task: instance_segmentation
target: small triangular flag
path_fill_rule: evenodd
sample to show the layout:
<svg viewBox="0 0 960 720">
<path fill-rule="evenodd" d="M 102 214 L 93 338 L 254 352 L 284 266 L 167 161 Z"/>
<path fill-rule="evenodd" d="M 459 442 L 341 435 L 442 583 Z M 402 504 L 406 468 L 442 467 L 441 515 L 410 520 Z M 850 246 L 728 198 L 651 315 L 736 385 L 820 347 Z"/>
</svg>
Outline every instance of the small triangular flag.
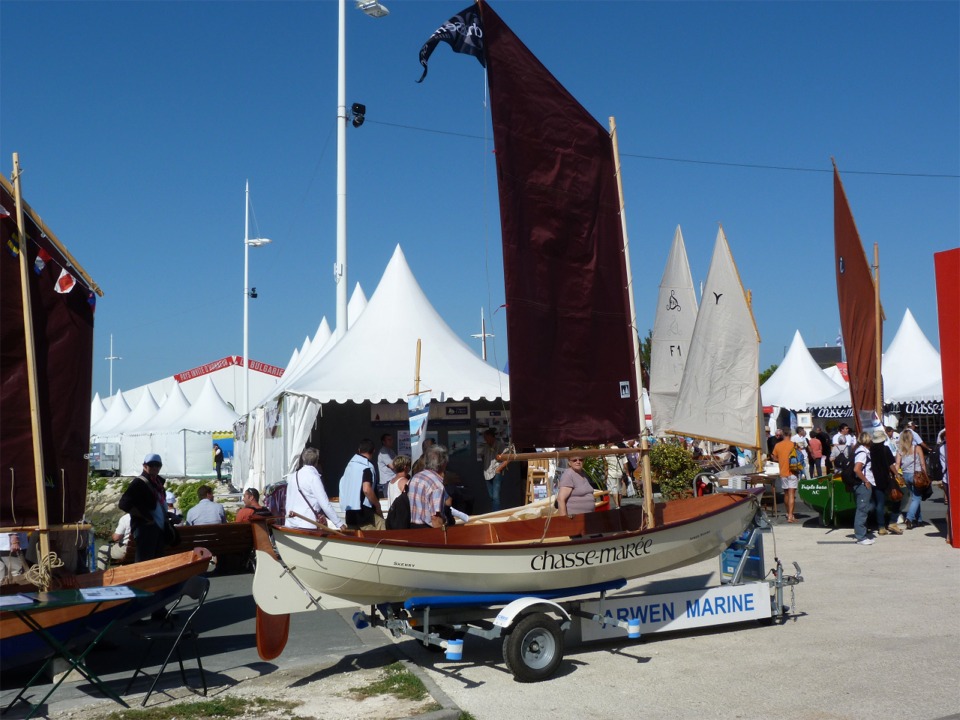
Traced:
<svg viewBox="0 0 960 720">
<path fill-rule="evenodd" d="M 56 292 L 63 294 L 70 292 L 76 283 L 75 279 L 65 268 L 61 273 L 55 285 Z"/>
</svg>

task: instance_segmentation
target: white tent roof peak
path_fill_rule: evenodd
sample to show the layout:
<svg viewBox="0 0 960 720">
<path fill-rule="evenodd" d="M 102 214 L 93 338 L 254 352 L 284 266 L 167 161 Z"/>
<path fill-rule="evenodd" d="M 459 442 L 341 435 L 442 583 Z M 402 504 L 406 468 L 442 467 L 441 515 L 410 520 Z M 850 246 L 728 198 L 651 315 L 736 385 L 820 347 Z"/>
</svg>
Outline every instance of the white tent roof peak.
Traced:
<svg viewBox="0 0 960 720">
<path fill-rule="evenodd" d="M 106 408 L 98 393 L 96 393 L 91 404 L 91 422 L 90 424 L 91 428 L 95 427 L 99 421 L 103 418 L 106 413 Z"/>
<path fill-rule="evenodd" d="M 136 405 L 127 416 L 122 423 L 112 428 L 112 432 L 117 433 L 121 433 L 132 431 L 151 420 L 156 415 L 159 406 L 155 399 L 151 390 L 147 387 L 141 394 L 140 398 Z"/>
<path fill-rule="evenodd" d="M 508 378 L 481 360 L 446 324 L 429 301 L 413 275 L 401 249 L 398 244 L 367 307 L 345 335 L 286 388 L 289 392 L 308 395 L 322 402 L 404 401 L 413 388 L 417 338 L 422 343 L 420 377 L 423 385 L 431 389 L 435 397 L 443 396 L 449 399 L 509 398 Z M 392 348 L 392 362 L 383 362 L 383 348 Z M 392 320 L 387 323 L 381 322 L 386 316 Z"/>
<path fill-rule="evenodd" d="M 884 384 L 884 398 L 887 402 L 909 397 L 915 393 L 926 396 L 937 393 L 931 391 L 931 386 L 943 381 L 940 355 L 923 333 L 908 307 L 897 332 L 882 358 L 882 372 Z"/>
<path fill-rule="evenodd" d="M 367 306 L 368 301 L 366 296 L 358 281 L 347 305 L 348 324 L 348 328 L 353 326 L 359 318 Z"/>
<path fill-rule="evenodd" d="M 794 410 L 805 410 L 811 402 L 840 392 L 844 389 L 829 378 L 822 370 L 810 354 L 798 329 L 783 360 L 775 371 L 761 387 L 761 395 L 764 405 L 773 405 Z"/>
<path fill-rule="evenodd" d="M 154 416 L 144 424 L 133 429 L 134 434 L 151 431 L 174 431 L 174 424 L 190 409 L 190 403 L 187 399 L 179 383 L 174 381 L 168 391 L 165 399 Z"/>
<path fill-rule="evenodd" d="M 179 430 L 183 429 L 201 432 L 231 431 L 238 416 L 223 399 L 210 378 L 207 378 L 199 396 L 195 400 L 188 410 L 176 421 L 172 430 Z"/>
<path fill-rule="evenodd" d="M 122 390 L 118 389 L 117 393 L 113 397 L 109 408 L 96 427 L 91 428 L 91 435 L 104 435 L 120 425 L 129 414 L 131 410 L 123 394 Z"/>
</svg>

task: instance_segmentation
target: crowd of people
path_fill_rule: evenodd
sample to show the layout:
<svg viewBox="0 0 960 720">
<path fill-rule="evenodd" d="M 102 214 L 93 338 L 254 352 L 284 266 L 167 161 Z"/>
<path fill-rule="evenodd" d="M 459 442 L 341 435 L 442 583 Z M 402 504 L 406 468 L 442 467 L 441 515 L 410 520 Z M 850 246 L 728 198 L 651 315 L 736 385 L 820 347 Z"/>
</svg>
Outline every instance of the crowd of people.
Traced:
<svg viewBox="0 0 960 720">
<path fill-rule="evenodd" d="M 804 428 L 780 428 L 768 440 L 769 456 L 778 463 L 788 523 L 796 522 L 795 512 L 796 494 L 799 483 L 805 477 L 817 477 L 835 472 L 839 474 L 848 463 L 852 468 L 852 491 L 856 501 L 854 524 L 855 541 L 861 545 L 873 545 L 876 536 L 901 535 L 904 531 L 928 525 L 922 516 L 922 502 L 932 494 L 929 483 L 917 483 L 918 475 L 927 476 L 928 454 L 936 453 L 943 483 L 945 499 L 949 498 L 949 475 L 947 464 L 946 429 L 940 431 L 935 448 L 931 449 L 920 435 L 914 422 L 910 420 L 899 434 L 890 426 L 880 427 L 854 435 L 848 424 L 842 423 L 832 438 L 821 427 L 814 427 L 808 436 Z M 873 515 L 873 531 L 868 529 L 868 520 Z"/>
</svg>

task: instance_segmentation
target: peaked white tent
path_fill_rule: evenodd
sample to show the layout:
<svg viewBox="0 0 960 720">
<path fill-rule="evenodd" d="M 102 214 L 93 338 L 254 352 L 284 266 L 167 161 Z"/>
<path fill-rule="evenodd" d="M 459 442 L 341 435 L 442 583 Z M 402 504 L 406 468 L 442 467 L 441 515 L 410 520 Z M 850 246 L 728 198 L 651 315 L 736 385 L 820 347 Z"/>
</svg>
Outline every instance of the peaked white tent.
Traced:
<svg viewBox="0 0 960 720">
<path fill-rule="evenodd" d="M 119 433 L 112 433 L 113 429 L 120 426 L 130 413 L 131 409 L 124 396 L 122 390 L 118 390 L 105 414 L 95 426 L 91 428 L 91 435 L 97 437 L 99 441 L 110 441 L 117 437 Z"/>
<path fill-rule="evenodd" d="M 823 369 L 823 373 L 832 381 L 840 387 L 845 388 L 849 387 L 849 382 L 844 376 L 839 366 L 835 364 L 828 368 Z"/>
<path fill-rule="evenodd" d="M 901 402 L 920 399 L 919 395 L 939 395 L 938 399 L 942 399 L 942 373 L 940 355 L 923 333 L 910 310 L 906 309 L 903 319 L 897 332 L 883 356 L 882 372 L 884 381 L 884 402 Z M 936 388 L 938 382 L 940 386 L 938 392 Z"/>
<path fill-rule="evenodd" d="M 98 393 L 96 393 L 91 404 L 91 420 L 90 427 L 92 428 L 96 426 L 99 421 L 103 418 L 106 413 L 106 408 Z"/>
<path fill-rule="evenodd" d="M 155 416 L 159 407 L 151 391 L 148 389 L 142 393 L 138 402 L 121 424 L 112 429 L 112 433 L 121 435 L 138 427 L 147 422 Z"/>
<path fill-rule="evenodd" d="M 125 433 L 121 440 L 121 472 L 125 475 L 137 475 L 141 470 L 143 457 L 148 452 L 160 453 L 164 463 L 163 474 L 169 476 L 205 477 L 214 475 L 212 460 L 212 433 L 219 431 L 230 431 L 237 418 L 236 414 L 223 399 L 210 378 L 206 378 L 200 394 L 191 406 L 177 383 L 174 384 L 163 407 L 155 413 L 153 420 L 135 430 Z"/>
<path fill-rule="evenodd" d="M 288 471 L 296 455 L 307 440 L 323 403 L 404 402 L 412 390 L 417 340 L 421 340 L 420 378 L 434 398 L 449 400 L 509 399 L 508 377 L 483 361 L 447 325 L 428 300 L 413 275 L 402 251 L 398 244 L 374 294 L 363 312 L 344 336 L 278 394 L 252 411 L 247 420 L 246 435 L 238 431 L 236 451 L 237 468 L 250 468 L 244 484 L 262 489 L 269 479 L 275 481 Z M 384 362 L 382 350 L 385 346 L 395 349 L 395 361 Z M 392 322 L 381 322 L 388 315 Z"/>
<path fill-rule="evenodd" d="M 480 398 L 495 399 L 508 394 L 506 377 L 482 360 L 446 324 L 426 297 L 413 275 L 402 251 L 398 245 L 367 308 L 347 334 L 314 365 L 288 387 L 287 392 L 308 396 L 320 402 L 403 401 L 412 389 L 417 339 L 422 341 L 420 377 L 432 390 L 434 397 L 444 396 L 448 399 Z M 394 348 L 396 361 L 384 364 L 382 353 L 375 350 L 384 347 Z M 391 323 L 382 323 L 381 318 L 390 316 Z"/>
<path fill-rule="evenodd" d="M 836 394 L 842 391 L 843 387 L 834 382 L 826 375 L 813 358 L 806 346 L 799 331 L 796 330 L 794 338 L 784 358 L 775 371 L 761 387 L 762 403 L 792 410 L 805 410 L 811 401 Z"/>
<path fill-rule="evenodd" d="M 903 403 L 915 401 L 943 401 L 941 357 L 919 327 L 911 311 L 907 309 L 896 334 L 882 357 L 881 368 L 885 403 Z M 845 388 L 838 393 L 811 401 L 809 405 L 815 407 L 834 408 L 851 406 L 849 389 Z"/>
</svg>

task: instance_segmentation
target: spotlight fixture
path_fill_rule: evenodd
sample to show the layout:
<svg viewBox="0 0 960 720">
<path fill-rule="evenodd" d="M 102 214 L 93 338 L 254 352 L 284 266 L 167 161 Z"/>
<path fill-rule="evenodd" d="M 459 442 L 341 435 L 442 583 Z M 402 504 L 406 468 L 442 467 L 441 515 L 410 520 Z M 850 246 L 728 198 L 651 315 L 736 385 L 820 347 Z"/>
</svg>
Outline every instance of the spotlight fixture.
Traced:
<svg viewBox="0 0 960 720">
<path fill-rule="evenodd" d="M 352 124 L 355 128 L 359 128 L 364 122 L 366 109 L 365 105 L 358 103 L 353 103 L 351 108 L 353 115 Z"/>
</svg>

